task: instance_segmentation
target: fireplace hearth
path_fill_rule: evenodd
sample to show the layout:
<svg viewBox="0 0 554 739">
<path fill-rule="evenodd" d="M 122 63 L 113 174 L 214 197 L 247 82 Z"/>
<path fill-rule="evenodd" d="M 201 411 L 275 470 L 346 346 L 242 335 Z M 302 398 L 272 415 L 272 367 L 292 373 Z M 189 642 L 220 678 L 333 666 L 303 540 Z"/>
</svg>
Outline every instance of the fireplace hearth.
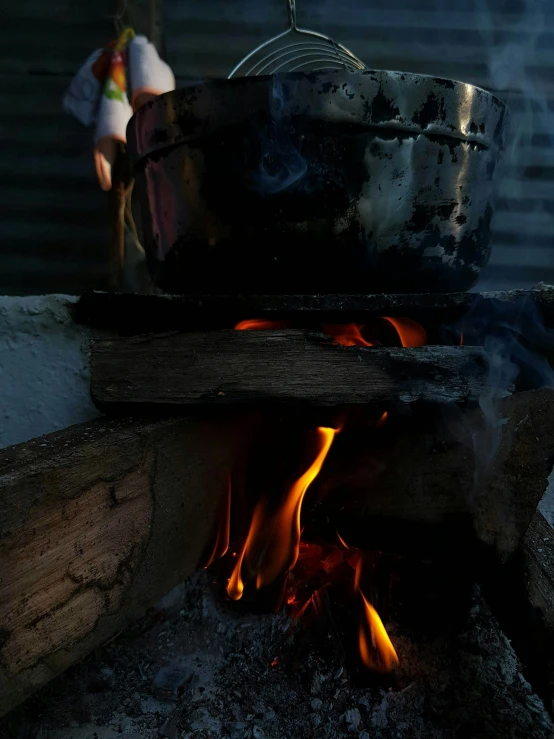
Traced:
<svg viewBox="0 0 554 739">
<path fill-rule="evenodd" d="M 300 736 L 315 739 L 413 738 L 530 736 L 537 739 L 550 738 L 553 726 L 541 702 L 521 674 L 519 660 L 477 589 L 470 594 L 470 608 L 454 629 L 404 631 L 391 621 L 387 623 L 400 660 L 395 686 L 380 683 L 356 685 L 344 664 L 327 619 L 294 626 L 286 614 L 244 614 L 225 601 L 207 572 L 194 575 L 158 608 L 37 695 L 30 709 L 12 714 L 11 723 L 3 722 L 8 737 L 24 737 L 24 725 L 33 725 L 34 716 L 40 716 L 42 730 L 56 739 L 72 739 L 79 725 L 83 736 L 104 739 L 125 735 L 147 739 L 206 738 L 261 739 L 296 739 Z"/>
<path fill-rule="evenodd" d="M 366 736 L 551 736 L 554 727 L 539 698 L 552 700 L 550 615 L 538 609 L 550 600 L 541 581 L 542 604 L 529 582 L 525 559 L 542 560 L 538 539 L 525 537 L 540 524 L 537 509 L 554 462 L 554 394 L 550 389 L 554 290 L 544 287 L 526 293 L 370 296 L 146 296 L 87 294 L 78 303 L 75 318 L 96 334 L 91 353 L 91 392 L 107 419 L 8 451 L 0 464 L 14 519 L 26 509 L 24 529 L 3 531 L 11 601 L 0 615 L 7 709 L 47 681 L 46 666 L 60 672 L 117 633 L 185 575 L 207 564 L 181 588 L 181 608 L 159 608 L 82 664 L 38 694 L 37 712 L 49 731 L 60 718 L 145 736 L 317 737 Z M 25 710 L 11 715 L 4 725 L 24 732 Z M 89 682 L 100 689 L 82 703 L 76 692 Z M 53 583 L 49 602 L 40 599 L 45 578 Z M 19 575 L 30 566 L 36 576 L 25 581 Z"/>
</svg>

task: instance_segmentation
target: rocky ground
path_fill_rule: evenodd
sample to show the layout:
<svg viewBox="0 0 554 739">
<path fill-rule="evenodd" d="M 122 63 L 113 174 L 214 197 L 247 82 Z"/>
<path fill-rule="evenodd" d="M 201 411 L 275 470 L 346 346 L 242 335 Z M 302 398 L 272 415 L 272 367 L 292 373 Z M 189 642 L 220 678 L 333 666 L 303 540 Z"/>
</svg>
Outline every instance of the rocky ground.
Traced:
<svg viewBox="0 0 554 739">
<path fill-rule="evenodd" d="M 215 739 L 223 736 L 232 739 L 320 739 L 453 738 L 467 739 L 520 737 L 526 739 L 554 737 L 554 727 L 542 703 L 522 676 L 517 658 L 476 589 L 464 625 L 454 637 L 410 638 L 393 624 L 387 626 L 401 663 L 394 680 L 362 682 L 347 669 L 332 636 L 316 628 L 317 638 L 306 638 L 306 625 L 292 625 L 287 615 L 251 615 L 224 600 L 206 572 L 192 577 L 146 617 L 48 686 L 0 723 L 1 739 Z"/>
</svg>

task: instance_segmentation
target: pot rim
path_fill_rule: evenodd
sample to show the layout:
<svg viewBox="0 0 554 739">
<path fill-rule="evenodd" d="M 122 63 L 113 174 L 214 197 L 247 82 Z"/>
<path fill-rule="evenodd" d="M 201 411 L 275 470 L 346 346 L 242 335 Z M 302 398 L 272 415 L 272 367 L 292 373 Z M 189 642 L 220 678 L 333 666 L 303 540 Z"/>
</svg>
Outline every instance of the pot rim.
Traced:
<svg viewBox="0 0 554 739">
<path fill-rule="evenodd" d="M 507 106 L 500 98 L 482 88 L 464 82 L 421 74 L 387 70 L 350 71 L 345 69 L 211 80 L 168 92 L 145 104 L 132 116 L 127 128 L 128 149 L 133 167 L 144 158 L 168 148 L 199 139 L 223 127 L 248 121 L 257 114 L 286 119 L 294 117 L 354 125 L 369 130 L 385 130 L 398 134 L 443 136 L 456 142 L 462 141 L 486 148 L 503 149 L 508 116 Z"/>
</svg>

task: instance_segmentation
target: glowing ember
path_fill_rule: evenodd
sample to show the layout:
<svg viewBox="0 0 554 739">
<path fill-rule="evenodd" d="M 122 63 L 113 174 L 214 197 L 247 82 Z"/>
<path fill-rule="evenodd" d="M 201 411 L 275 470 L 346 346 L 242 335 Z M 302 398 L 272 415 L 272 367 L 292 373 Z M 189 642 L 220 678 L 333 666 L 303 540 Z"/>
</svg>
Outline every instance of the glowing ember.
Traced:
<svg viewBox="0 0 554 739">
<path fill-rule="evenodd" d="M 350 324 L 329 324 L 323 325 L 323 332 L 335 339 L 336 342 L 344 346 L 358 346 L 367 347 L 374 346 L 363 337 L 361 331 L 365 326 L 352 323 Z"/>
<path fill-rule="evenodd" d="M 249 532 L 241 553 L 228 584 L 227 591 L 230 597 L 236 600 L 242 596 L 244 585 L 242 578 L 243 564 L 247 565 L 248 570 L 257 572 L 256 583 L 257 588 L 268 585 L 276 579 L 278 575 L 293 568 L 298 558 L 301 531 L 300 526 L 300 518 L 302 503 L 307 489 L 319 473 L 335 436 L 337 429 L 320 427 L 317 429 L 318 449 L 316 457 L 304 474 L 294 483 L 287 494 L 283 503 L 276 513 L 269 515 L 264 502 L 260 501 L 254 511 Z"/>
<path fill-rule="evenodd" d="M 261 319 L 247 319 L 249 320 L 244 320 L 236 324 L 234 328 L 236 330 L 278 330 L 287 328 L 287 323 L 284 321 L 272 321 Z"/>
<path fill-rule="evenodd" d="M 366 667 L 375 671 L 389 672 L 399 664 L 398 657 L 384 626 L 377 612 L 369 602 L 361 591 L 359 591 L 363 602 L 364 612 L 360 622 L 359 635 L 359 648 L 361 659 Z M 378 655 L 379 660 L 375 660 L 372 656 L 372 650 L 369 644 Z"/>
<path fill-rule="evenodd" d="M 383 317 L 383 320 L 387 321 L 394 327 L 398 334 L 402 347 L 413 347 L 422 346 L 427 343 L 427 336 L 425 331 L 421 325 L 412 319 L 406 318 L 399 318 Z"/>
</svg>

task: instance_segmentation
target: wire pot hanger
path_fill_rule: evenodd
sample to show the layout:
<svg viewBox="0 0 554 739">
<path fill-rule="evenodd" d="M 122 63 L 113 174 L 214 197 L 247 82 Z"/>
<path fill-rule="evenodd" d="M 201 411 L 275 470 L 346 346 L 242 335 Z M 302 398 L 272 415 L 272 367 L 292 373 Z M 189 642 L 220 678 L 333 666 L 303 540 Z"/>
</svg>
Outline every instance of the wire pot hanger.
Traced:
<svg viewBox="0 0 554 739">
<path fill-rule="evenodd" d="M 311 71 L 345 68 L 354 71 L 367 69 L 366 65 L 348 49 L 329 37 L 317 32 L 297 27 L 296 0 L 286 0 L 289 25 L 286 30 L 260 45 L 244 57 L 230 73 L 228 77 L 270 75 L 278 72 Z"/>
</svg>

